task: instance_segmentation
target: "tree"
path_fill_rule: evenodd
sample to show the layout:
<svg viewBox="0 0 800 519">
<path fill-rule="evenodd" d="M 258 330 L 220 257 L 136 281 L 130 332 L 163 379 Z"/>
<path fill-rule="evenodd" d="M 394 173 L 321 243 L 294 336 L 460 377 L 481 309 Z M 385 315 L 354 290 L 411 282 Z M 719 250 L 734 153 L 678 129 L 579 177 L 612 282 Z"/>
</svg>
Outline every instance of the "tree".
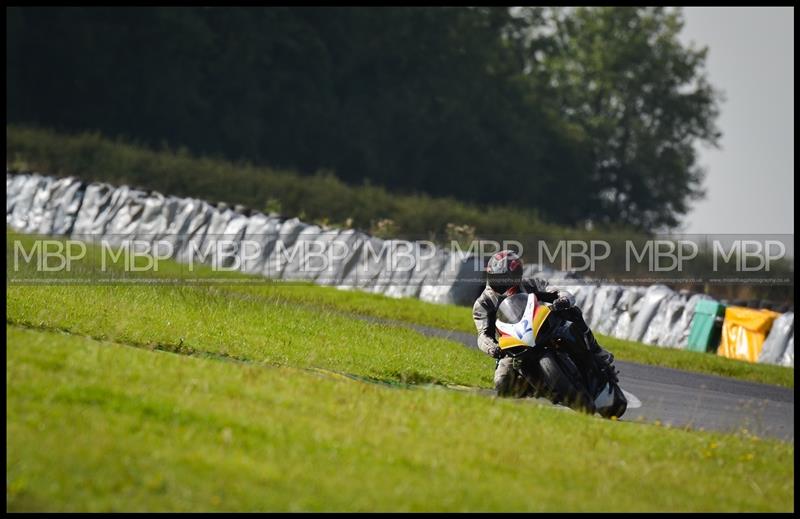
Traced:
<svg viewBox="0 0 800 519">
<path fill-rule="evenodd" d="M 566 10 L 537 8 L 473 7 L 348 8 L 344 7 L 140 7 L 134 8 L 18 7 L 7 9 L 7 121 L 34 124 L 67 131 L 94 130 L 153 146 L 185 147 L 194 152 L 295 170 L 306 175 L 324 168 L 353 185 L 369 181 L 395 190 L 448 196 L 488 205 L 512 205 L 535 209 L 546 219 L 560 224 L 623 223 L 645 228 L 674 225 L 691 199 L 702 194 L 693 146 L 698 141 L 717 141 L 715 93 L 701 74 L 706 50 L 684 49 L 676 39 L 681 26 L 679 14 L 660 9 L 611 8 Z"/>
<path fill-rule="evenodd" d="M 683 47 L 677 37 L 683 25 L 681 11 L 662 8 L 603 7 L 570 9 L 552 8 L 546 15 L 553 30 L 543 51 L 532 56 L 529 67 L 538 87 L 547 91 L 554 111 L 558 111 L 585 143 L 592 156 L 591 189 L 595 196 L 586 215 L 590 221 L 626 223 L 641 229 L 674 228 L 688 209 L 689 202 L 704 195 L 701 185 L 704 173 L 696 163 L 695 145 L 700 142 L 716 147 L 720 134 L 715 125 L 721 95 L 707 81 L 704 68 L 708 48 Z"/>
</svg>

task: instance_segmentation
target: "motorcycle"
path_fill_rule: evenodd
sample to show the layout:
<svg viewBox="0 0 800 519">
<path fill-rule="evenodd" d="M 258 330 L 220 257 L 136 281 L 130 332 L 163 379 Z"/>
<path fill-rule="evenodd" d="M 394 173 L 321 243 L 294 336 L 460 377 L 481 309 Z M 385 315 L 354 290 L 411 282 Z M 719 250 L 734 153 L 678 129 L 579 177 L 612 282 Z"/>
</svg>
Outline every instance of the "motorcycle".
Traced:
<svg viewBox="0 0 800 519">
<path fill-rule="evenodd" d="M 534 294 L 519 293 L 507 298 L 502 302 L 497 311 L 496 328 L 499 333 L 498 344 L 501 350 L 501 357 L 511 357 L 513 369 L 533 387 L 535 396 L 544 396 L 557 404 L 563 404 L 573 409 L 591 414 L 597 413 L 606 418 L 621 417 L 626 411 L 628 402 L 619 385 L 611 380 L 596 364 L 583 335 L 576 330 L 572 322 L 564 318 L 548 303 L 540 302 Z"/>
</svg>

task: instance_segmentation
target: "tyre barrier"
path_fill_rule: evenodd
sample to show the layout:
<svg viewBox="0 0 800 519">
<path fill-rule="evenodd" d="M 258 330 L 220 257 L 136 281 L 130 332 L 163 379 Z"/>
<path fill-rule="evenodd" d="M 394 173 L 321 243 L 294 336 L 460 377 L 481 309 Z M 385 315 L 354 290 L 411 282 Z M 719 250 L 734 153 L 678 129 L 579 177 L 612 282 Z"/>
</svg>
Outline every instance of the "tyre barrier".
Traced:
<svg viewBox="0 0 800 519">
<path fill-rule="evenodd" d="M 258 257 L 241 260 L 241 271 L 276 279 L 309 281 L 342 289 L 357 289 L 393 297 L 412 297 L 438 304 L 471 305 L 483 289 L 481 278 L 483 262 L 462 251 L 450 252 L 426 242 L 381 239 L 355 229 L 327 229 L 292 218 L 258 212 L 220 202 L 216 204 L 192 198 L 182 198 L 144 190 L 95 182 L 88 183 L 74 177 L 56 178 L 38 173 L 14 172 L 7 169 L 7 227 L 21 233 L 64 236 L 88 242 L 104 239 L 111 245 L 119 245 L 125 240 L 165 241 L 171 245 L 172 258 L 179 262 L 209 262 L 223 265 L 226 257 L 218 246 L 220 237 L 235 244 L 257 238 L 262 252 Z M 664 285 L 638 286 L 602 285 L 536 264 L 527 264 L 523 275 L 541 277 L 557 288 L 572 292 L 588 324 L 600 334 L 662 347 L 687 349 L 690 332 L 699 322 L 694 309 L 700 301 L 714 301 L 709 295 L 677 292 Z M 793 315 L 791 311 L 780 315 L 758 332 L 765 337 L 749 350 L 747 360 L 793 367 Z M 293 252 L 302 247 L 313 247 L 320 253 L 340 248 L 349 252 L 344 256 L 330 254 L 332 260 L 323 269 L 305 270 Z M 404 252 L 412 254 L 422 252 L 420 264 L 410 269 L 387 269 L 386 255 Z M 735 350 L 735 338 L 748 334 L 729 334 L 723 353 Z"/>
</svg>

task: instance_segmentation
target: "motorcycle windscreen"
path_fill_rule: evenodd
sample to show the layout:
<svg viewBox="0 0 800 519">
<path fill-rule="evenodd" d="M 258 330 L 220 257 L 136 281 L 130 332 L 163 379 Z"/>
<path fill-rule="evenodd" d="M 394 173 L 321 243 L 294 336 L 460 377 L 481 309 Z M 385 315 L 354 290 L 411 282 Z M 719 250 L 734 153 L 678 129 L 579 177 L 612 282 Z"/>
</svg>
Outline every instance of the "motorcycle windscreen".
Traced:
<svg viewBox="0 0 800 519">
<path fill-rule="evenodd" d="M 504 322 L 504 323 L 515 324 L 519 322 L 523 319 L 525 311 L 528 305 L 528 294 L 516 294 L 505 299 L 500 305 L 497 312 L 497 318 Z"/>
<path fill-rule="evenodd" d="M 533 320 L 533 310 L 536 306 L 536 297 L 531 294 L 516 294 L 505 299 L 498 309 L 497 314 L 496 327 L 501 336 L 498 341 L 498 345 L 503 349 L 514 348 L 520 346 L 533 346 L 535 334 L 531 325 Z"/>
</svg>

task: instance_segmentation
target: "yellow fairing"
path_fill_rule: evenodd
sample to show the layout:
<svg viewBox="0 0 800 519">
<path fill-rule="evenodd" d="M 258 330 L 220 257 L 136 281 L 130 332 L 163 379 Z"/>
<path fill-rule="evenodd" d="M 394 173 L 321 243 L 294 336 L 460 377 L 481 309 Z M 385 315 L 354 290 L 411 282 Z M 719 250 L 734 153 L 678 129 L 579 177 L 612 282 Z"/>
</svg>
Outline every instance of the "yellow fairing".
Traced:
<svg viewBox="0 0 800 519">
<path fill-rule="evenodd" d="M 533 317 L 533 321 L 527 328 L 522 339 L 512 334 L 520 334 L 513 329 L 520 324 L 510 325 L 506 323 L 501 323 L 498 327 L 503 334 L 498 340 L 498 344 L 501 349 L 506 349 L 521 346 L 527 346 L 531 347 L 535 345 L 535 340 L 543 324 L 547 319 L 551 313 L 550 308 L 544 305 L 540 305 L 537 309 Z"/>
<path fill-rule="evenodd" d="M 535 314 L 532 326 L 533 330 L 533 336 L 537 337 L 540 329 L 543 323 L 545 322 L 551 311 L 550 308 L 544 305 L 541 305 Z"/>
<path fill-rule="evenodd" d="M 527 345 L 523 341 L 515 337 L 507 336 L 501 336 L 499 339 L 498 344 L 501 349 L 504 349 L 518 346 L 522 346 Z"/>
</svg>

